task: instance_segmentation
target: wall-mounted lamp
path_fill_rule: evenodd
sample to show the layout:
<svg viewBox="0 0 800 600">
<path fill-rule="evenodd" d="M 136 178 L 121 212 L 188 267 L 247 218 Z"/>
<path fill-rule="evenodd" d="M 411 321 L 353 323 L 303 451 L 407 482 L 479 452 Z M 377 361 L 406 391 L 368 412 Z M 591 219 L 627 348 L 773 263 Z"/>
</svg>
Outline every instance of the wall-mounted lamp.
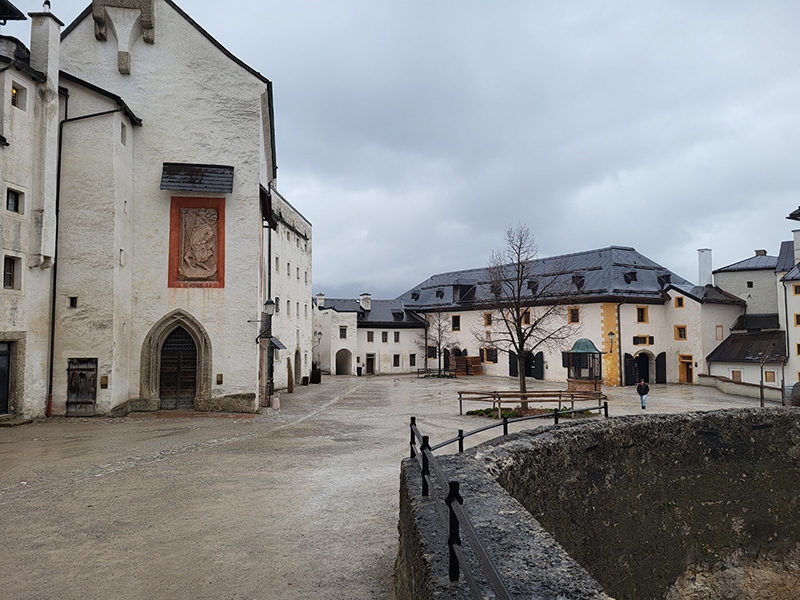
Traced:
<svg viewBox="0 0 800 600">
<path fill-rule="evenodd" d="M 615 335 L 613 331 L 607 333 L 611 346 L 612 351 L 613 349 L 613 344 L 615 337 Z"/>
<path fill-rule="evenodd" d="M 272 317 L 275 313 L 275 303 L 272 299 L 268 299 L 268 300 L 264 302 L 264 311 L 266 315 Z"/>
</svg>

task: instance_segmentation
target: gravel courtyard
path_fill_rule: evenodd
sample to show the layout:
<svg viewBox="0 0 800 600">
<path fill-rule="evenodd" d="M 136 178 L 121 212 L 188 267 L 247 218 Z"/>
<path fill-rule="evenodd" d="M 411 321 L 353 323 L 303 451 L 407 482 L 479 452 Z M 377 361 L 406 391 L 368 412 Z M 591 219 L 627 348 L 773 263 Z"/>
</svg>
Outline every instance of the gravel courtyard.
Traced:
<svg viewBox="0 0 800 600">
<path fill-rule="evenodd" d="M 397 546 L 398 464 L 408 452 L 408 421 L 412 414 L 434 443 L 488 423 L 488 419 L 458 415 L 457 389 L 513 389 L 513 379 L 483 377 L 441 380 L 389 377 L 324 377 L 322 384 L 299 388 L 293 395 L 282 394 L 280 411 L 266 410 L 262 415 L 138 414 L 119 419 L 56 419 L 0 430 L 0 596 L 4 599 L 148 599 L 391 600 L 392 572 Z M 648 399 L 648 413 L 758 406 L 758 400 L 727 396 L 713 389 L 688 386 L 654 386 Z M 643 413 L 633 388 L 608 388 L 611 415 Z"/>
</svg>

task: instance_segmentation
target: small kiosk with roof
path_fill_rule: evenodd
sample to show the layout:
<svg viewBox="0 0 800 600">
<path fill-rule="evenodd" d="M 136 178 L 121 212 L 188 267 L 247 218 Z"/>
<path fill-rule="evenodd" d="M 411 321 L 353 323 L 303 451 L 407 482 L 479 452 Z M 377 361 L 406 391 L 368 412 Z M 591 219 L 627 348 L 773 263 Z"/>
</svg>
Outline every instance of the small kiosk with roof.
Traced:
<svg viewBox="0 0 800 600">
<path fill-rule="evenodd" d="M 567 377 L 568 391 L 588 391 L 597 392 L 601 391 L 602 377 L 602 354 L 596 347 L 590 339 L 582 338 L 577 341 L 570 350 L 562 352 L 562 364 L 568 371 Z"/>
</svg>

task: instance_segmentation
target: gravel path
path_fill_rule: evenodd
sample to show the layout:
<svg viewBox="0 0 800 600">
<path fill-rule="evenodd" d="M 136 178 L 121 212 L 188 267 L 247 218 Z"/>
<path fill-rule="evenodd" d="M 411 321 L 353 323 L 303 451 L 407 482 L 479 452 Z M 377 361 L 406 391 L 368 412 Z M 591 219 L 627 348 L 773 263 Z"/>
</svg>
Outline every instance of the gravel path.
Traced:
<svg viewBox="0 0 800 600">
<path fill-rule="evenodd" d="M 305 387 L 281 398 L 282 409 L 253 417 L 217 418 L 207 415 L 146 414 L 117 419 L 58 419 L 0 430 L 0 594 L 4 600 L 27 599 L 267 599 L 271 600 L 392 599 L 391 575 L 397 547 L 398 464 L 407 453 L 409 417 L 413 415 L 434 443 L 492 421 L 458 415 L 457 389 L 513 389 L 513 381 L 500 378 L 429 380 L 403 376 L 370 378 L 325 377 L 322 384 Z M 757 400 L 726 396 L 712 389 L 683 386 L 654 386 L 648 401 L 648 411 L 665 412 L 757 405 Z M 642 413 L 633 389 L 609 389 L 611 414 Z"/>
</svg>

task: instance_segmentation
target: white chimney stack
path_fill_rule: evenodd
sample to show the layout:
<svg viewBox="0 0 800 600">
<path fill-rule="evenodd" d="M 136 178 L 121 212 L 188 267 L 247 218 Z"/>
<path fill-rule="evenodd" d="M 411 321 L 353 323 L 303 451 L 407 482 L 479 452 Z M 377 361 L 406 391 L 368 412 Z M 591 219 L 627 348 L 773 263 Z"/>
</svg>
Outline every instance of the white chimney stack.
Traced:
<svg viewBox="0 0 800 600">
<path fill-rule="evenodd" d="M 371 294 L 367 293 L 362 293 L 359 297 L 359 302 L 362 309 L 366 311 L 371 311 Z"/>
<path fill-rule="evenodd" d="M 317 307 L 319 308 L 323 308 L 325 303 L 325 295 L 321 293 L 318 293 L 316 299 L 317 297 Z"/>
<path fill-rule="evenodd" d="M 794 248 L 794 262 L 796 266 L 800 261 L 800 230 L 793 230 Z"/>
<path fill-rule="evenodd" d="M 698 284 L 702 286 L 713 285 L 712 272 L 712 249 L 698 249 L 698 257 L 699 269 Z"/>
</svg>

